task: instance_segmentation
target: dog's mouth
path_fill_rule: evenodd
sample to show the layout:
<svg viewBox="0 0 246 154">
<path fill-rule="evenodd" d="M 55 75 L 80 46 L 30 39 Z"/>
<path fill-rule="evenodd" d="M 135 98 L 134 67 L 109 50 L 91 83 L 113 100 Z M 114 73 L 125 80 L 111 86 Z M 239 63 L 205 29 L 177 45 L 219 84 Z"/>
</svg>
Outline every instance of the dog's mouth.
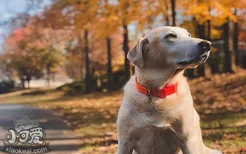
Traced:
<svg viewBox="0 0 246 154">
<path fill-rule="evenodd" d="M 208 57 L 209 57 L 210 51 L 207 52 L 201 56 L 200 57 L 199 59 L 201 60 L 199 60 L 201 64 L 207 61 Z"/>
<path fill-rule="evenodd" d="M 187 61 L 183 61 L 176 63 L 179 65 L 177 66 L 184 67 L 195 67 L 199 65 L 204 63 L 208 59 L 210 52 L 209 50 L 208 52 L 207 52 L 200 56 L 194 59 Z"/>
</svg>

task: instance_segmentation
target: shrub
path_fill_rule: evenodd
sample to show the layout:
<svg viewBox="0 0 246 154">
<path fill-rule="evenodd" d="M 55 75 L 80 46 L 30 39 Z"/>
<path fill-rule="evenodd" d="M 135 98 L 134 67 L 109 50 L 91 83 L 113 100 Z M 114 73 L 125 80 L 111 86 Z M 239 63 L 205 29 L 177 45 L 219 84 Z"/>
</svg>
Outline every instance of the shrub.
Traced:
<svg viewBox="0 0 246 154">
<path fill-rule="evenodd" d="M 0 94 L 5 93 L 12 91 L 15 87 L 15 82 L 12 80 L 4 80 L 0 82 Z"/>
</svg>

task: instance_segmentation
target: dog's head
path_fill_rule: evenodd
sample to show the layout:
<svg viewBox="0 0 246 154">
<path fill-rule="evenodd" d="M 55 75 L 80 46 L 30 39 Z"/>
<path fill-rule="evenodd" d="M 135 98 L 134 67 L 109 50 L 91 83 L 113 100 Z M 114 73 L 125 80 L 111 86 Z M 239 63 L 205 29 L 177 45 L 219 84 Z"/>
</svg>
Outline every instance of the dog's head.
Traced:
<svg viewBox="0 0 246 154">
<path fill-rule="evenodd" d="M 204 63 L 207 59 L 209 55 L 211 48 L 211 42 L 197 38 L 191 37 L 191 34 L 186 30 L 182 28 L 176 27 L 172 27 L 166 26 L 168 27 L 162 27 L 154 29 L 148 33 L 145 37 L 139 40 L 137 44 L 134 48 L 130 50 L 127 56 L 130 61 L 140 68 L 151 68 L 155 69 L 162 68 L 166 68 L 167 66 L 171 66 L 175 69 L 183 69 L 196 67 L 198 65 Z"/>
</svg>

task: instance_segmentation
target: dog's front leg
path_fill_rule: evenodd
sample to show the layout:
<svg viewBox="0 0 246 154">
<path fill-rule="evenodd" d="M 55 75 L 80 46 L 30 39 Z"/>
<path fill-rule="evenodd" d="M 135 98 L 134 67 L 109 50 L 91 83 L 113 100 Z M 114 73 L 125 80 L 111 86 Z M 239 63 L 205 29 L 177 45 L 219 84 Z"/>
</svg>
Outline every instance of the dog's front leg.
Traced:
<svg viewBox="0 0 246 154">
<path fill-rule="evenodd" d="M 184 154 L 222 154 L 221 152 L 217 150 L 213 150 L 205 146 L 202 139 L 202 135 L 200 125 L 199 116 L 195 110 L 195 109 L 189 113 L 191 113 L 194 115 L 190 116 L 188 111 L 186 116 L 185 114 L 179 121 L 178 124 L 176 123 L 177 124 L 173 127 L 173 131 L 180 141 L 180 147 L 183 153 Z"/>
<path fill-rule="evenodd" d="M 131 128 L 126 125 L 124 125 L 125 123 L 118 122 L 118 141 L 117 154 L 131 154 L 133 153 L 133 149 L 136 144 L 136 140 L 131 135 Z M 125 126 L 122 126 L 123 125 Z"/>
<path fill-rule="evenodd" d="M 134 143 L 133 142 L 129 140 L 129 136 L 122 136 L 122 135 L 118 137 L 118 141 L 117 154 L 132 154 L 133 152 Z"/>
<path fill-rule="evenodd" d="M 132 117 L 131 113 L 128 108 L 127 103 L 122 105 L 119 111 L 117 122 L 118 141 L 117 154 L 131 154 L 133 153 L 133 149 L 135 144 L 135 140 L 131 136 L 131 130 L 133 126 L 132 121 L 131 122 Z"/>
</svg>

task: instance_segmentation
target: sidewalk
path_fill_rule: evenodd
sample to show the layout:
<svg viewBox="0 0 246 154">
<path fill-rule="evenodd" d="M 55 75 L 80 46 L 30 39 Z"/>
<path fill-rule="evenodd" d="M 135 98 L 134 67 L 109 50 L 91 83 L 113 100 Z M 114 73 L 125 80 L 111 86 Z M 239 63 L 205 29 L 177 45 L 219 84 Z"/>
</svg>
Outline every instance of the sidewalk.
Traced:
<svg viewBox="0 0 246 154">
<path fill-rule="evenodd" d="M 18 119 L 23 118 L 26 116 L 30 119 L 35 120 L 39 120 L 39 126 L 43 127 L 45 130 L 46 136 L 45 141 L 49 143 L 51 151 L 50 154 L 73 154 L 78 153 L 77 151 L 79 148 L 80 143 L 81 145 L 81 139 L 77 136 L 75 134 L 71 129 L 69 129 L 60 117 L 53 115 L 51 111 L 44 110 L 37 108 L 32 107 L 25 105 L 17 105 L 5 104 L 1 104 L 0 107 L 0 149 L 4 148 L 3 147 L 3 142 L 6 141 L 5 136 L 8 132 L 8 129 L 13 128 L 15 128 L 14 119 Z M 0 154 L 3 154 L 3 152 L 0 152 Z"/>
</svg>

